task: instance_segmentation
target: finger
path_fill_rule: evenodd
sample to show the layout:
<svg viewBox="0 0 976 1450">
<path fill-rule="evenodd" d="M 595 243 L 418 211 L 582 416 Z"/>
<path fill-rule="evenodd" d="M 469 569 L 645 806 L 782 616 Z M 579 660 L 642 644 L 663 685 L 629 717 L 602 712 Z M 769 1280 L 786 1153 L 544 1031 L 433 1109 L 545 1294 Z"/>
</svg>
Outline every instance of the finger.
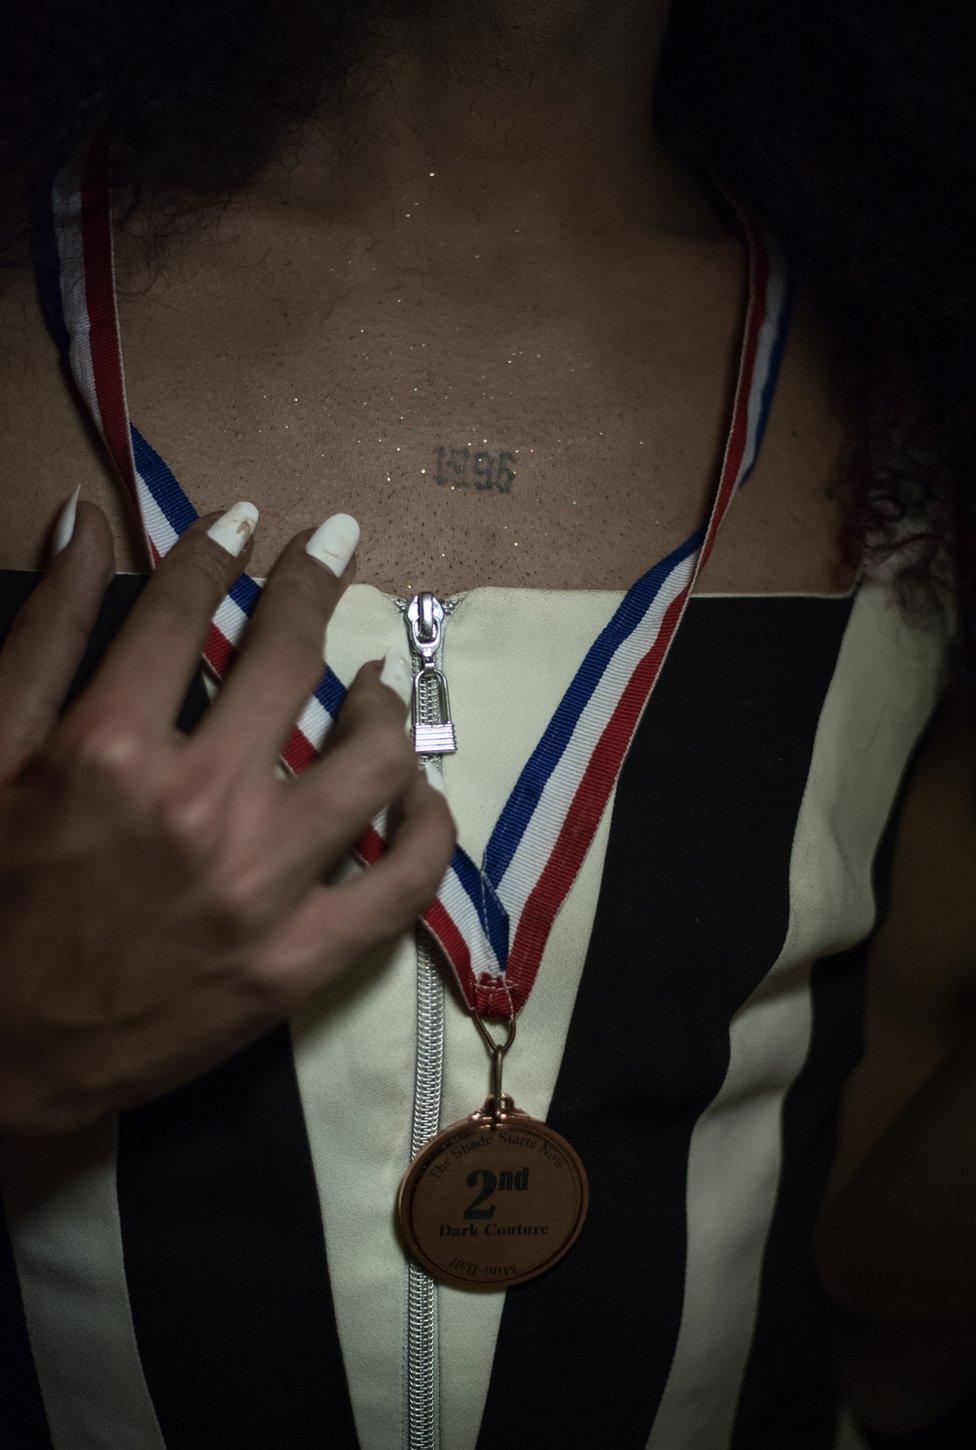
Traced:
<svg viewBox="0 0 976 1450">
<path fill-rule="evenodd" d="M 196 736 L 194 747 L 236 772 L 248 766 L 269 769 L 292 731 L 295 720 L 325 671 L 324 644 L 326 624 L 352 575 L 349 567 L 359 535 L 358 523 L 347 514 L 336 514 L 314 530 L 297 535 L 284 550 L 265 585 L 239 657 Z"/>
<path fill-rule="evenodd" d="M 82 712 L 124 714 L 169 728 L 184 698 L 217 607 L 245 567 L 259 512 L 252 504 L 241 501 L 222 514 L 210 514 L 195 521 L 159 563 L 105 657 L 81 704 Z"/>
<path fill-rule="evenodd" d="M 383 941 L 410 926 L 430 905 L 449 865 L 456 841 L 456 828 L 441 787 L 431 783 L 437 771 L 418 771 L 403 801 L 403 814 L 387 853 L 352 881 L 336 887 L 317 886 L 289 923 L 284 936 L 275 945 L 278 986 L 290 1001 L 300 1001 L 342 968 Z"/>
<path fill-rule="evenodd" d="M 390 653 L 384 661 L 369 662 L 359 670 L 345 698 L 333 743 L 320 761 L 283 786 L 285 808 L 278 816 L 269 845 L 281 881 L 305 884 L 315 881 L 352 847 L 369 824 L 384 809 L 414 787 L 418 760 L 405 730 L 405 707 L 410 695 L 412 669 L 405 655 Z"/>
<path fill-rule="evenodd" d="M 85 652 L 107 584 L 114 571 L 114 552 L 110 528 L 102 512 L 93 504 L 78 501 L 78 490 L 69 497 L 57 520 L 51 556 L 40 581 L 16 617 L 0 653 L 0 780 L 9 779 L 36 749 L 56 723 L 66 695 Z"/>
</svg>

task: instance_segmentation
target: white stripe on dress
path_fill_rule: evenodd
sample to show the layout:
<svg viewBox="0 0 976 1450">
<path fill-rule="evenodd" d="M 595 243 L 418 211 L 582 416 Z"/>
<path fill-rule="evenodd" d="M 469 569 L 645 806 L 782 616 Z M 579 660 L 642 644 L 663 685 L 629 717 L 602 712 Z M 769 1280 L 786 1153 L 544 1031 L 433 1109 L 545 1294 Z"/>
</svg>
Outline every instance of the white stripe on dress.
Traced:
<svg viewBox="0 0 976 1450">
<path fill-rule="evenodd" d="M 721 1089 L 696 1124 L 691 1138 L 687 1179 L 687 1247 L 683 1311 L 671 1369 L 646 1450 L 727 1450 L 755 1325 L 765 1246 L 774 1211 L 782 1162 L 782 1110 L 785 1097 L 807 1059 L 812 1018 L 810 971 L 813 960 L 857 942 L 871 929 L 876 914 L 871 864 L 892 803 L 892 769 L 902 770 L 936 702 L 939 681 L 933 658 L 944 646 L 937 632 L 911 626 L 900 616 L 889 589 L 880 580 L 863 583 L 854 606 L 820 718 L 791 854 L 789 926 L 778 960 L 730 1023 L 730 1061 Z"/>
<path fill-rule="evenodd" d="M 834 1443 L 833 1450 L 868 1450 L 868 1446 L 858 1429 L 849 1411 L 844 1407 L 839 1417 Z"/>
<path fill-rule="evenodd" d="M 135 1337 L 124 1267 L 116 1181 L 117 1120 L 112 1120 L 62 1142 L 35 1145 L 30 1158 L 4 1186 L 4 1200 L 34 1362 L 55 1450 L 166 1450 L 148 1390 Z"/>
</svg>

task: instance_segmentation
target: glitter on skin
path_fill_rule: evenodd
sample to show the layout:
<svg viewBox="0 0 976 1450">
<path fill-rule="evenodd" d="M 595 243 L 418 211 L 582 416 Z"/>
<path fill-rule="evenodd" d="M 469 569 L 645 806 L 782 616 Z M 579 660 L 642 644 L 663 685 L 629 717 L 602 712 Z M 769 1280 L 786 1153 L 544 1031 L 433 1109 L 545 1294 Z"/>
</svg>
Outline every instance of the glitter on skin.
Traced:
<svg viewBox="0 0 976 1450">
<path fill-rule="evenodd" d="M 635 508 L 604 509 L 612 492 L 605 475 L 617 467 L 628 476 L 628 448 L 651 446 L 633 439 L 638 406 L 617 409 L 598 357 L 586 357 L 588 338 L 569 325 L 574 313 L 559 311 L 557 331 L 546 311 L 562 300 L 562 292 L 522 295 L 498 307 L 495 289 L 507 289 L 512 279 L 495 276 L 496 258 L 458 248 L 459 298 L 416 290 L 400 256 L 384 257 L 374 275 L 357 236 L 355 240 L 357 284 L 345 303 L 341 254 L 307 334 L 294 339 L 288 327 L 282 367 L 255 423 L 266 422 L 258 447 L 266 451 L 262 470 L 280 489 L 289 510 L 306 509 L 313 518 L 325 492 L 353 512 L 374 494 L 373 518 L 400 514 L 394 543 L 385 541 L 361 561 L 361 578 L 402 593 L 405 570 L 418 571 L 416 587 L 448 591 L 493 582 L 525 587 L 573 587 L 580 584 L 577 542 L 598 519 L 601 534 L 633 537 Z M 435 499 L 433 463 L 423 473 L 416 459 L 469 438 L 473 457 L 478 448 L 477 427 L 492 427 L 492 456 L 507 450 L 517 457 L 516 497 L 447 486 Z M 372 434 L 355 444 L 356 390 L 373 428 L 408 419 L 394 410 L 405 389 L 411 392 L 410 443 L 393 447 L 410 455 L 403 470 L 385 454 L 386 435 Z M 291 372 L 302 379 L 309 405 L 300 416 L 280 407 Z M 547 369 L 506 382 L 501 366 L 546 358 Z M 426 350 L 424 389 L 408 383 L 418 370 L 405 352 Z M 536 354 L 529 345 L 504 346 L 525 332 L 529 319 L 538 338 Z M 525 444 L 528 462 L 522 470 L 518 435 L 543 438 L 537 447 Z M 655 460 L 654 477 L 670 469 L 668 455 Z M 501 531 L 513 532 L 512 555 L 506 555 Z M 308 356 L 287 350 L 304 336 Z M 574 431 L 556 441 L 553 428 L 561 423 Z M 566 496 L 574 482 L 584 488 L 584 497 Z M 471 267 L 472 255 L 489 263 L 489 270 Z M 586 577 L 595 588 L 619 581 Z M 430 237 L 430 253 L 437 258 L 440 237 Z M 365 336 L 374 336 L 372 355 L 365 354 Z M 410 287 L 408 294 L 396 294 L 397 280 Z M 598 424 L 613 417 L 614 429 L 598 429 Z M 514 536 L 514 526 L 527 529 L 523 541 Z M 486 290 L 472 298 L 473 281 Z M 289 419 L 289 439 L 280 438 Z"/>
</svg>

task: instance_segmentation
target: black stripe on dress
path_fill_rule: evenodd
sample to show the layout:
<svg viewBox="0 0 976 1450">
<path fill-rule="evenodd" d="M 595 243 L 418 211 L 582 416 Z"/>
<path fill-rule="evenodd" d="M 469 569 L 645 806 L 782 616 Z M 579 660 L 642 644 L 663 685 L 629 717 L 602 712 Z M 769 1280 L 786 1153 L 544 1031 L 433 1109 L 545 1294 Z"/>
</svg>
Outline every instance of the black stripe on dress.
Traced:
<svg viewBox="0 0 976 1450">
<path fill-rule="evenodd" d="M 6 1450 L 50 1450 L 51 1441 L 28 1336 L 20 1288 L 5 1215 L 0 1204 L 0 1445 Z M 33 589 L 40 576 L 35 571 L 0 571 L 0 646 L 6 637 L 14 617 Z"/>
<path fill-rule="evenodd" d="M 169 1450 L 265 1450 L 278 1446 L 356 1447 L 357 1442 L 332 1303 L 320 1208 L 287 1026 L 280 1027 L 206 1075 L 152 1103 L 122 1115 L 119 1135 L 118 1185 L 125 1260 L 134 1324 L 147 1382 Z"/>
<path fill-rule="evenodd" d="M 51 1450 L 52 1444 L 28 1335 L 19 1281 L 5 1214 L 0 1204 L 0 1445 L 5 1450 Z M 5 639 L 16 614 L 26 601 L 41 576 L 35 571 L 2 570 L 0 574 L 0 646 Z"/>
<path fill-rule="evenodd" d="M 125 1266 L 135 1332 L 149 1391 L 169 1450 L 267 1450 L 273 1446 L 327 1445 L 334 1450 L 358 1445 L 332 1302 L 319 1199 L 287 1025 L 282 1025 L 223 1064 L 172 1093 L 119 1117 L 118 1191 Z M 190 689 L 177 723 L 188 731 L 208 705 L 199 676 Z M 126 580 L 129 597 L 111 617 L 116 627 L 145 580 Z"/>
<path fill-rule="evenodd" d="M 282 1026 L 217 1068 L 177 1091 L 119 1117 L 118 1190 L 126 1272 L 133 1320 L 144 1372 L 168 1450 L 268 1450 L 272 1447 L 316 1445 L 342 1450 L 357 1443 L 331 1297 L 320 1207 L 287 1026 Z M 72 694 L 84 686 L 144 586 L 144 576 L 119 576 L 111 583 Z M 38 574 L 6 571 L 0 577 L 0 618 L 11 618 L 38 580 Z M 199 674 L 189 688 L 178 723 L 189 730 L 208 705 Z M 48 1442 L 26 1440 L 22 1450 L 47 1450 Z M 10 1365 L 17 1365 L 18 1341 L 11 1341 Z M 24 1390 L 30 1398 L 29 1374 L 23 1372 Z"/>
<path fill-rule="evenodd" d="M 5 1450 L 53 1450 L 25 1321 L 22 1298 L 5 1216 L 0 1205 L 0 1445 Z"/>
<path fill-rule="evenodd" d="M 590 1175 L 591 1203 L 588 1223 L 570 1254 L 546 1276 L 508 1291 L 478 1447 L 612 1444 L 615 1450 L 643 1450 L 666 1381 L 679 1327 L 685 1268 L 685 1196 L 689 1141 L 696 1121 L 722 1084 L 729 1057 L 729 1020 L 775 962 L 788 926 L 790 854 L 819 718 L 850 613 L 850 600 L 794 597 L 694 597 L 625 764 L 617 792 L 593 932 L 548 1119 L 579 1151 Z"/>
<path fill-rule="evenodd" d="M 732 1443 L 734 1450 L 779 1450 L 787 1437 L 792 1450 L 817 1450 L 832 1443 L 836 1431 L 837 1390 L 810 1244 L 823 1190 L 836 1150 L 841 1085 L 863 1053 L 863 986 L 870 943 L 887 913 L 896 833 L 912 769 L 908 764 L 876 852 L 873 873 L 877 918 L 872 935 L 850 949 L 818 960 L 812 969 L 812 1025 L 810 1049 L 804 1067 L 787 1095 L 783 1112 L 783 1157 L 777 1201 L 765 1252 L 753 1343 L 742 1384 Z"/>
</svg>

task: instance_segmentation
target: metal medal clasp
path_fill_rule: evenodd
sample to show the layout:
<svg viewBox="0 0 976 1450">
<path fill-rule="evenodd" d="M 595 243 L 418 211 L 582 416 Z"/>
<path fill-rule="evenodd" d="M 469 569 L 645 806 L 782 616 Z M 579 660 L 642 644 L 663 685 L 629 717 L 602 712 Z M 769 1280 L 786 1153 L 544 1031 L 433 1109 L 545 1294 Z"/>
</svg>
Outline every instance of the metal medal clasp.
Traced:
<svg viewBox="0 0 976 1450">
<path fill-rule="evenodd" d="M 518 1111 L 511 1096 L 503 1093 L 502 1080 L 504 1057 L 514 1041 L 516 1028 L 515 1018 L 510 1018 L 506 1024 L 506 1036 L 504 1041 L 496 1040 L 479 1013 L 475 1011 L 473 1019 L 489 1054 L 490 1062 L 490 1094 L 477 1117 L 489 1118 L 494 1123 Z"/>
</svg>

